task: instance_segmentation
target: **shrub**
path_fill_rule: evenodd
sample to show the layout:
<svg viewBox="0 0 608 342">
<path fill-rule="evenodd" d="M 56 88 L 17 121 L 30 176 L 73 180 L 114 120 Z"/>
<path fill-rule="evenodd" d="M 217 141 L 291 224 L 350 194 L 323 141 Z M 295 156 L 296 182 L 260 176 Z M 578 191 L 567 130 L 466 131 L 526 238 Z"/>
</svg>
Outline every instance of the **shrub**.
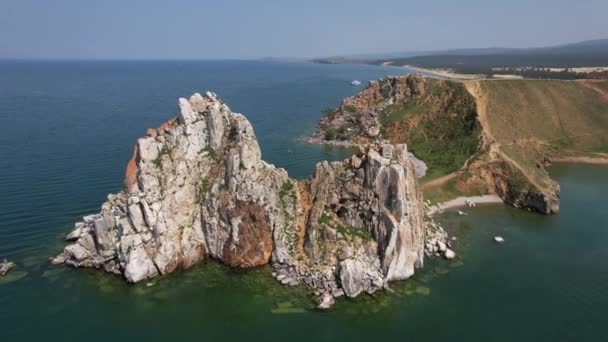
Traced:
<svg viewBox="0 0 608 342">
<path fill-rule="evenodd" d="M 328 128 L 325 132 L 325 140 L 333 140 L 336 136 L 336 129 L 334 128 Z"/>
<path fill-rule="evenodd" d="M 331 221 L 330 217 L 323 212 L 319 218 L 318 221 L 318 223 L 323 224 L 327 224 Z"/>
</svg>

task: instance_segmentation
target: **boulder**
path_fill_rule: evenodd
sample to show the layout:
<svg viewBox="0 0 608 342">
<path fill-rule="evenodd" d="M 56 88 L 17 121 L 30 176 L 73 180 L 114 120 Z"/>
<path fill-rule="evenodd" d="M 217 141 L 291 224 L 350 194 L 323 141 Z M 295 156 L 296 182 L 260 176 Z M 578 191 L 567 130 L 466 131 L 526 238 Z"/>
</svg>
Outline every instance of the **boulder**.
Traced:
<svg viewBox="0 0 608 342">
<path fill-rule="evenodd" d="M 334 305 L 335 301 L 334 297 L 331 294 L 327 293 L 323 293 L 318 300 L 319 304 L 318 304 L 317 308 L 324 310 L 326 310 L 330 308 Z"/>
<path fill-rule="evenodd" d="M 447 248 L 446 244 L 442 241 L 437 241 L 436 245 L 439 252 L 445 252 Z"/>
<path fill-rule="evenodd" d="M 355 297 L 365 290 L 368 284 L 366 278 L 365 265 L 359 261 L 351 259 L 346 260 L 341 262 L 340 267 L 340 281 L 343 289 L 345 293 L 348 297 Z"/>
<path fill-rule="evenodd" d="M 82 234 L 85 227 L 84 223 L 80 222 L 79 222 L 75 224 L 75 229 L 68 234 L 67 235 L 65 239 L 66 241 L 71 242 L 78 240 Z"/>
<path fill-rule="evenodd" d="M 374 138 L 378 136 L 380 133 L 380 128 L 377 126 L 372 126 L 367 129 L 367 135 Z"/>
<path fill-rule="evenodd" d="M 351 158 L 351 166 L 356 169 L 360 168 L 363 162 L 358 156 L 354 155 Z"/>
<path fill-rule="evenodd" d="M 6 259 L 2 259 L 4 260 L 1 262 L 0 263 L 0 276 L 3 276 L 8 273 L 10 269 L 14 267 L 16 265 L 12 262 L 10 262 Z"/>
<path fill-rule="evenodd" d="M 447 248 L 444 253 L 444 258 L 448 260 L 454 259 L 456 257 L 456 253 L 450 249 L 448 248 Z"/>
</svg>

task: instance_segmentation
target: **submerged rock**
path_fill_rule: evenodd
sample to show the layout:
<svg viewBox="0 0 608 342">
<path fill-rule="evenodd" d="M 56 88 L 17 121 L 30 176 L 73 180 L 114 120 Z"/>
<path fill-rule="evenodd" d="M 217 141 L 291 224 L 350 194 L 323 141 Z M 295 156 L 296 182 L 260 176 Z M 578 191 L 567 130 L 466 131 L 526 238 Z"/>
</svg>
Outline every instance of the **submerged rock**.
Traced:
<svg viewBox="0 0 608 342">
<path fill-rule="evenodd" d="M 318 300 L 319 302 L 317 308 L 325 310 L 328 309 L 334 305 L 335 301 L 335 299 L 333 295 L 328 293 L 323 293 Z"/>
<path fill-rule="evenodd" d="M 302 284 L 323 294 L 322 304 L 331 305 L 333 298 L 345 294 L 351 297 L 381 289 L 387 282 L 412 277 L 416 267 L 423 266 L 424 246 L 429 224 L 425 219 L 425 207 L 406 145 L 370 145 L 346 161 L 318 163 L 310 180 L 298 181 L 289 177 L 285 171 L 261 160 L 261 152 L 251 124 L 243 115 L 232 112 L 213 92 L 179 100 L 179 115 L 136 141 L 133 156 L 126 167 L 124 191 L 108 196 L 99 213 L 84 217 L 66 237 L 67 247 L 50 262 L 78 267 L 92 267 L 122 275 L 127 281 L 135 283 L 191 266 L 208 258 L 217 259 L 232 267 L 247 268 L 273 262 L 277 281 L 291 286 Z"/>
<path fill-rule="evenodd" d="M 7 274 L 11 268 L 12 268 L 16 265 L 12 262 L 10 262 L 6 259 L 3 259 L 2 263 L 1 261 L 0 264 L 0 276 L 3 276 Z"/>
<path fill-rule="evenodd" d="M 456 257 L 456 253 L 452 250 L 448 248 L 447 248 L 444 253 L 444 258 L 448 260 L 451 260 L 455 258 Z"/>
</svg>

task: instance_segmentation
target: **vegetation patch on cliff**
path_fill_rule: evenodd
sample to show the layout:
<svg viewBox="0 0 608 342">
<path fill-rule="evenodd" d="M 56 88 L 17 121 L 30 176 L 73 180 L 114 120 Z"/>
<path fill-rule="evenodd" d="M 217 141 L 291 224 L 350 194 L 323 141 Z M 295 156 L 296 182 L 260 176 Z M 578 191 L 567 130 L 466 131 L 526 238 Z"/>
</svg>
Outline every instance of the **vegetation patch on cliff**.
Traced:
<svg viewBox="0 0 608 342">
<path fill-rule="evenodd" d="M 347 226 L 338 225 L 337 227 L 337 231 L 345 236 L 353 237 L 357 237 L 360 238 L 365 241 L 373 239 L 371 234 L 367 229 Z"/>
<path fill-rule="evenodd" d="M 354 96 L 343 100 L 342 105 L 333 110 L 325 110 L 317 132 L 310 140 L 317 141 L 343 143 L 364 143 L 387 140 L 394 144 L 399 143 L 407 143 L 410 149 L 429 166 L 425 179 L 430 179 L 445 175 L 462 167 L 478 150 L 481 132 L 477 119 L 475 100 L 460 82 L 423 77 L 418 75 L 387 77 L 377 81 L 371 81 L 369 86 Z"/>
<path fill-rule="evenodd" d="M 461 83 L 451 81 L 428 78 L 426 82 L 426 90 L 424 95 L 413 97 L 402 103 L 397 103 L 388 107 L 382 112 L 381 120 L 383 135 L 392 143 L 407 143 L 410 149 L 429 166 L 425 180 L 435 178 L 457 170 L 463 166 L 468 159 L 477 152 L 479 146 L 480 130 L 476 117 L 475 99 L 469 94 Z"/>
<path fill-rule="evenodd" d="M 328 112 L 318 125 L 317 141 L 360 143 L 389 141 L 394 144 L 407 143 L 410 150 L 430 167 L 422 181 L 426 197 L 435 201 L 443 201 L 457 196 L 496 193 L 508 203 L 533 209 L 544 213 L 557 212 L 559 208 L 559 185 L 551 179 L 544 167 L 554 159 L 579 160 L 608 159 L 608 81 L 590 80 L 571 81 L 549 80 L 474 80 L 462 81 L 428 78 L 417 75 L 387 77 L 371 83 L 355 96 L 344 99 L 341 106 Z"/>
</svg>

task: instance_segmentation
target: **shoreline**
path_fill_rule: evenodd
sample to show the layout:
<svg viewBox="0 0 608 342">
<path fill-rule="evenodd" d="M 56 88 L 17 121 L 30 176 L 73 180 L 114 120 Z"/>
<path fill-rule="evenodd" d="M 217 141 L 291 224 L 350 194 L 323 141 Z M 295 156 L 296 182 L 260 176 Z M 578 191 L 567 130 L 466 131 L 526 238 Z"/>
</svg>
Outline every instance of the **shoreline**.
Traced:
<svg viewBox="0 0 608 342">
<path fill-rule="evenodd" d="M 322 145 L 326 145 L 346 147 L 356 147 L 363 146 L 366 144 L 361 144 L 350 141 L 330 140 L 325 140 L 317 136 L 317 131 L 311 135 L 301 137 L 295 140 L 302 143 Z"/>
<path fill-rule="evenodd" d="M 345 147 L 363 147 L 369 144 L 365 144 L 357 143 L 350 141 L 341 141 L 331 140 L 327 141 L 314 136 L 306 136 L 308 137 L 303 137 L 300 141 L 304 143 L 322 145 L 336 146 Z M 424 161 L 420 159 L 412 152 L 408 150 L 408 158 L 413 164 L 415 168 L 416 172 L 416 178 L 421 178 L 425 176 L 428 169 L 428 165 Z"/>
<path fill-rule="evenodd" d="M 608 156 L 604 157 L 595 157 L 581 156 L 577 157 L 573 156 L 571 157 L 567 157 L 553 158 L 552 162 L 557 163 L 566 163 L 583 164 L 604 165 L 608 165 Z"/>
<path fill-rule="evenodd" d="M 485 78 L 481 75 L 469 74 L 459 74 L 439 69 L 432 69 L 424 68 L 408 65 L 399 66 L 408 69 L 419 72 L 424 72 L 429 73 L 450 79 L 466 79 L 468 80 Z"/>
<path fill-rule="evenodd" d="M 475 196 L 459 196 L 455 198 L 432 205 L 428 212 L 429 217 L 435 215 L 433 214 L 441 213 L 448 209 L 452 209 L 467 206 L 466 201 L 470 201 L 476 204 L 496 204 L 500 203 L 505 204 L 503 200 L 496 194 L 487 194 L 489 195 Z M 600 165 L 608 165 L 608 156 L 604 157 L 565 157 L 553 159 L 553 163 L 573 164 Z M 425 183 L 420 186 L 424 187 Z M 452 175 L 450 174 L 445 176 Z"/>
<path fill-rule="evenodd" d="M 459 80 L 491 80 L 489 79 L 500 80 L 527 79 L 524 77 L 519 75 L 511 74 L 493 74 L 491 79 L 484 75 L 476 74 L 467 74 L 455 73 L 447 70 L 441 69 L 424 68 L 408 65 L 404 65 L 400 67 L 412 70 L 418 72 L 423 72 L 432 74 L 436 76 L 443 77 L 448 79 Z M 426 76 L 429 77 L 434 77 L 432 76 Z"/>
<path fill-rule="evenodd" d="M 466 201 L 470 201 L 476 204 L 485 204 L 500 203 L 504 204 L 504 202 L 498 195 L 494 194 L 489 195 L 475 196 L 460 196 L 454 199 L 439 203 L 430 207 L 428 215 L 431 216 L 437 213 L 440 213 L 448 209 L 467 206 Z"/>
</svg>

